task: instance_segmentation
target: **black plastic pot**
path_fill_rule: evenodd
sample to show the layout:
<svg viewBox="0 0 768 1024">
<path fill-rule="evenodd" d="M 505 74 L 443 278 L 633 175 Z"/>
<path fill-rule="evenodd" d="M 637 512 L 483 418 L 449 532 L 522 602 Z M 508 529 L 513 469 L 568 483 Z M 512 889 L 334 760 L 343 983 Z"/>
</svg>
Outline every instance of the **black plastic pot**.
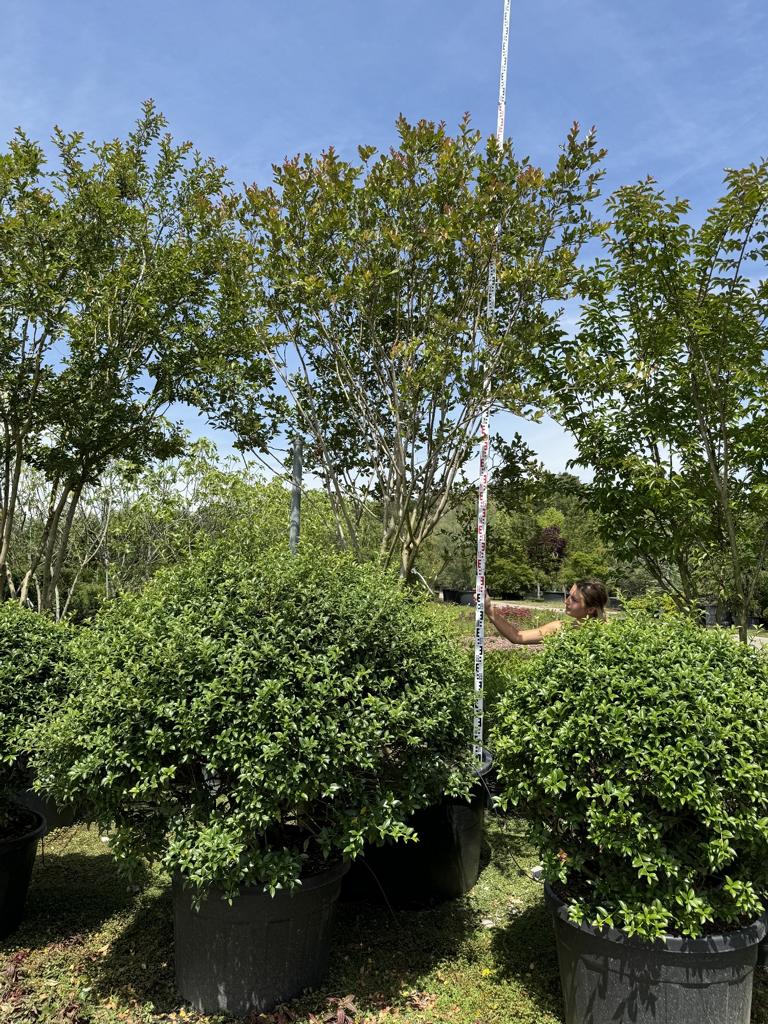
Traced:
<svg viewBox="0 0 768 1024">
<path fill-rule="evenodd" d="M 37 812 L 29 811 L 36 818 L 36 824 L 23 835 L 12 839 L 0 840 L 0 938 L 5 938 L 14 932 L 22 920 L 38 842 L 46 829 L 45 817 Z"/>
<path fill-rule="evenodd" d="M 18 769 L 19 787 L 14 794 L 14 799 L 34 812 L 43 816 L 46 821 L 46 834 L 54 829 L 71 826 L 77 818 L 76 809 L 71 806 L 59 808 L 53 799 L 44 796 L 36 792 L 33 787 L 34 781 L 34 773 L 27 767 Z"/>
<path fill-rule="evenodd" d="M 45 818 L 46 824 L 45 834 L 55 829 L 71 826 L 77 818 L 73 807 L 59 808 L 53 800 L 42 796 L 32 789 L 32 787 L 15 793 L 15 798 L 29 809 Z"/>
<path fill-rule="evenodd" d="M 630 937 L 618 929 L 597 929 L 587 925 L 577 925 L 569 920 L 567 905 L 546 885 L 545 897 L 553 916 L 567 1024 L 734 1024 L 749 1024 L 754 970 L 758 943 L 765 935 L 766 927 L 763 919 L 733 932 L 694 939 L 669 936 L 656 942 Z"/>
<path fill-rule="evenodd" d="M 442 598 L 445 603 L 452 603 L 467 606 L 475 606 L 475 590 L 442 589 Z"/>
<path fill-rule="evenodd" d="M 347 864 L 338 864 L 324 872 L 306 879 L 294 891 L 278 891 L 275 896 L 252 889 L 244 889 L 231 905 L 214 890 L 197 911 L 193 909 L 189 890 L 185 890 L 177 876 L 173 884 L 176 982 L 179 993 L 199 1011 L 211 1013 L 224 1011 L 241 1016 L 253 1011 L 265 1012 L 321 982 L 327 968 L 332 918 Z"/>
<path fill-rule="evenodd" d="M 485 783 L 492 766 L 492 758 L 486 750 L 482 768 L 477 770 L 478 782 L 469 801 L 445 796 L 440 803 L 415 812 L 408 821 L 418 835 L 418 842 L 388 841 L 380 846 L 366 844 L 362 857 L 354 862 L 343 884 L 343 898 L 389 904 L 401 907 L 420 906 L 461 896 L 473 887 L 479 877 L 483 836 L 484 816 L 488 795 Z"/>
</svg>

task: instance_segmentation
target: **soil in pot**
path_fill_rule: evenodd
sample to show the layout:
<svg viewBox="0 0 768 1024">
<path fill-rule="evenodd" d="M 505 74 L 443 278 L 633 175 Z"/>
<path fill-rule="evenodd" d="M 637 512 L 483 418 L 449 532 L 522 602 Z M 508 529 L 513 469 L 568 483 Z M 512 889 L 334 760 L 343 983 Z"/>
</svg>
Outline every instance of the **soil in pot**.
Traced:
<svg viewBox="0 0 768 1024">
<path fill-rule="evenodd" d="M 343 898 L 389 904 L 400 907 L 416 907 L 458 897 L 469 891 L 477 881 L 480 870 L 485 809 L 489 798 L 486 782 L 492 767 L 492 757 L 485 750 L 483 765 L 477 772 L 478 780 L 469 801 L 445 796 L 440 803 L 415 812 L 407 821 L 419 837 L 417 842 L 389 841 L 380 846 L 366 844 L 362 857 L 354 861 L 343 885 Z"/>
<path fill-rule="evenodd" d="M 259 889 L 243 889 L 231 905 L 213 890 L 197 910 L 193 909 L 190 893 L 176 877 L 173 886 L 176 977 L 177 991 L 198 1010 L 209 1013 L 225 1011 L 240 1016 L 254 1012 L 264 1013 L 320 983 L 327 969 L 333 913 L 347 865 L 340 863 L 318 874 L 307 878 L 292 891 L 280 890 L 273 897 Z"/>
<path fill-rule="evenodd" d="M 0 839 L 0 938 L 5 938 L 14 932 L 22 920 L 39 838 L 45 833 L 46 825 L 44 816 L 19 804 L 12 804 L 9 826 L 4 830 Z"/>
<path fill-rule="evenodd" d="M 694 939 L 672 936 L 655 942 L 628 936 L 622 931 L 574 924 L 569 919 L 567 905 L 546 885 L 544 894 L 553 917 L 564 999 L 566 1024 L 695 1024 L 749 1024 L 754 970 L 758 944 L 767 931 L 764 918 L 731 932 Z"/>
</svg>

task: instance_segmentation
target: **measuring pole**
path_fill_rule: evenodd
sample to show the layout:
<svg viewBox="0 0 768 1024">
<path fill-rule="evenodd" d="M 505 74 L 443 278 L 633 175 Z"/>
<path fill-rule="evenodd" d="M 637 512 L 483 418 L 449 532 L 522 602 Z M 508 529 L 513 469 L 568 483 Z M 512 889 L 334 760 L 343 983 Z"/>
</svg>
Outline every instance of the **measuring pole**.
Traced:
<svg viewBox="0 0 768 1024">
<path fill-rule="evenodd" d="M 487 376 L 484 383 L 486 401 L 481 420 L 481 435 L 477 535 L 475 646 L 475 698 L 473 740 L 473 749 L 476 759 L 481 763 L 483 758 L 484 672 L 485 621 L 484 606 L 486 587 L 486 546 L 488 491 L 488 464 L 490 444 L 490 381 Z M 503 25 L 496 137 L 500 150 L 503 145 L 505 113 L 511 0 L 505 0 Z M 494 255 L 490 261 L 487 292 L 487 318 L 490 323 L 495 313 L 496 291 L 496 264 Z M 496 228 L 497 238 L 501 230 L 500 223 Z"/>
<path fill-rule="evenodd" d="M 289 548 L 294 555 L 298 548 L 300 529 L 303 459 L 303 446 L 302 439 L 298 436 L 294 438 L 293 447 L 292 481 L 289 538 Z"/>
</svg>

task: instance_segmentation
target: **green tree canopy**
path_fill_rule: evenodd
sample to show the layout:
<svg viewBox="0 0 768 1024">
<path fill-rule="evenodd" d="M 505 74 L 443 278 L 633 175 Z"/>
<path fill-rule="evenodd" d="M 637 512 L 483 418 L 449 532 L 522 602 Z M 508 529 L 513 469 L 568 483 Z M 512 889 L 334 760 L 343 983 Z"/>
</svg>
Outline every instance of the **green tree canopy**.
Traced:
<svg viewBox="0 0 768 1024">
<path fill-rule="evenodd" d="M 357 551 L 360 520 L 373 513 L 382 523 L 380 557 L 409 576 L 419 550 L 461 491 L 462 470 L 476 447 L 483 406 L 527 412 L 536 406 L 538 396 L 532 373 L 533 352 L 557 329 L 557 303 L 571 286 L 581 245 L 596 230 L 589 206 L 597 192 L 599 152 L 593 134 L 571 129 L 553 169 L 548 173 L 515 155 L 510 142 L 484 144 L 465 118 L 455 135 L 426 120 L 413 124 L 399 119 L 397 147 L 378 155 L 373 147 L 359 147 L 359 162 L 344 161 L 331 149 L 318 157 L 295 158 L 276 168 L 272 187 L 248 189 L 242 219 L 255 248 L 254 278 L 262 285 L 265 314 L 280 348 L 275 363 L 293 404 L 293 427 L 307 437 L 309 463 L 324 482 L 347 543 Z M 486 289 L 490 264 L 495 260 L 498 270 L 497 311 L 492 321 L 486 317 Z"/>
<path fill-rule="evenodd" d="M 85 145 L 82 133 L 54 132 L 55 165 L 48 169 L 42 147 L 19 131 L 0 160 L 0 587 L 24 603 L 34 591 L 39 609 L 51 607 L 82 489 L 98 480 L 115 458 L 138 467 L 181 450 L 181 434 L 161 416 L 171 403 L 181 400 L 196 403 L 216 422 L 247 421 L 252 435 L 262 442 L 267 429 L 260 408 L 271 379 L 269 365 L 259 357 L 263 338 L 250 322 L 248 259 L 232 218 L 234 202 L 222 167 L 192 151 L 191 143 L 176 144 L 164 130 L 165 120 L 149 102 L 127 139 Z M 40 472 L 48 485 L 47 513 L 33 549 L 23 553 L 11 551 L 21 478 L 26 469 Z"/>
<path fill-rule="evenodd" d="M 585 275 L 589 295 L 576 336 L 562 338 L 551 358 L 554 388 L 564 423 L 576 437 L 580 463 L 594 470 L 591 494 L 620 555 L 641 557 L 655 579 L 683 605 L 691 605 L 703 588 L 714 585 L 737 610 L 744 638 L 756 584 L 768 550 L 768 327 L 768 161 L 726 173 L 727 192 L 697 229 L 687 223 L 688 202 L 667 199 L 651 180 L 619 189 L 608 203 L 612 221 L 605 237 L 606 255 Z"/>
</svg>

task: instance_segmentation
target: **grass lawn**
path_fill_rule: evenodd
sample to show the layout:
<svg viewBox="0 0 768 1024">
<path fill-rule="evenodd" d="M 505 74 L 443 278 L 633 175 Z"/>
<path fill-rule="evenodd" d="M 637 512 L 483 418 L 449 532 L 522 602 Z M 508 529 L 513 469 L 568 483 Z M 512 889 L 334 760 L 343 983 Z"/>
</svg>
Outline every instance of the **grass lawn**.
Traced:
<svg viewBox="0 0 768 1024">
<path fill-rule="evenodd" d="M 558 974 L 551 928 L 541 897 L 541 887 L 521 872 L 535 862 L 517 821 L 491 817 L 488 829 L 490 859 L 473 891 L 465 897 L 428 910 L 391 914 L 385 909 L 357 903 L 339 906 L 329 975 L 323 989 L 308 994 L 285 1009 L 254 1020 L 249 1024 L 336 1024 L 339 1006 L 347 1006 L 344 1024 L 419 1022 L 423 1024 L 555 1024 L 562 1021 Z M 0 1022 L 12 1024 L 173 1024 L 226 1020 L 224 1016 L 204 1017 L 183 1006 L 174 990 L 172 932 L 168 880 L 158 873 L 149 873 L 138 891 L 129 892 L 97 832 L 80 826 L 56 832 L 46 840 L 44 857 L 38 857 L 25 924 L 0 949 Z M 761 975 L 756 985 L 753 1024 L 768 1024 L 768 989 Z"/>
</svg>

